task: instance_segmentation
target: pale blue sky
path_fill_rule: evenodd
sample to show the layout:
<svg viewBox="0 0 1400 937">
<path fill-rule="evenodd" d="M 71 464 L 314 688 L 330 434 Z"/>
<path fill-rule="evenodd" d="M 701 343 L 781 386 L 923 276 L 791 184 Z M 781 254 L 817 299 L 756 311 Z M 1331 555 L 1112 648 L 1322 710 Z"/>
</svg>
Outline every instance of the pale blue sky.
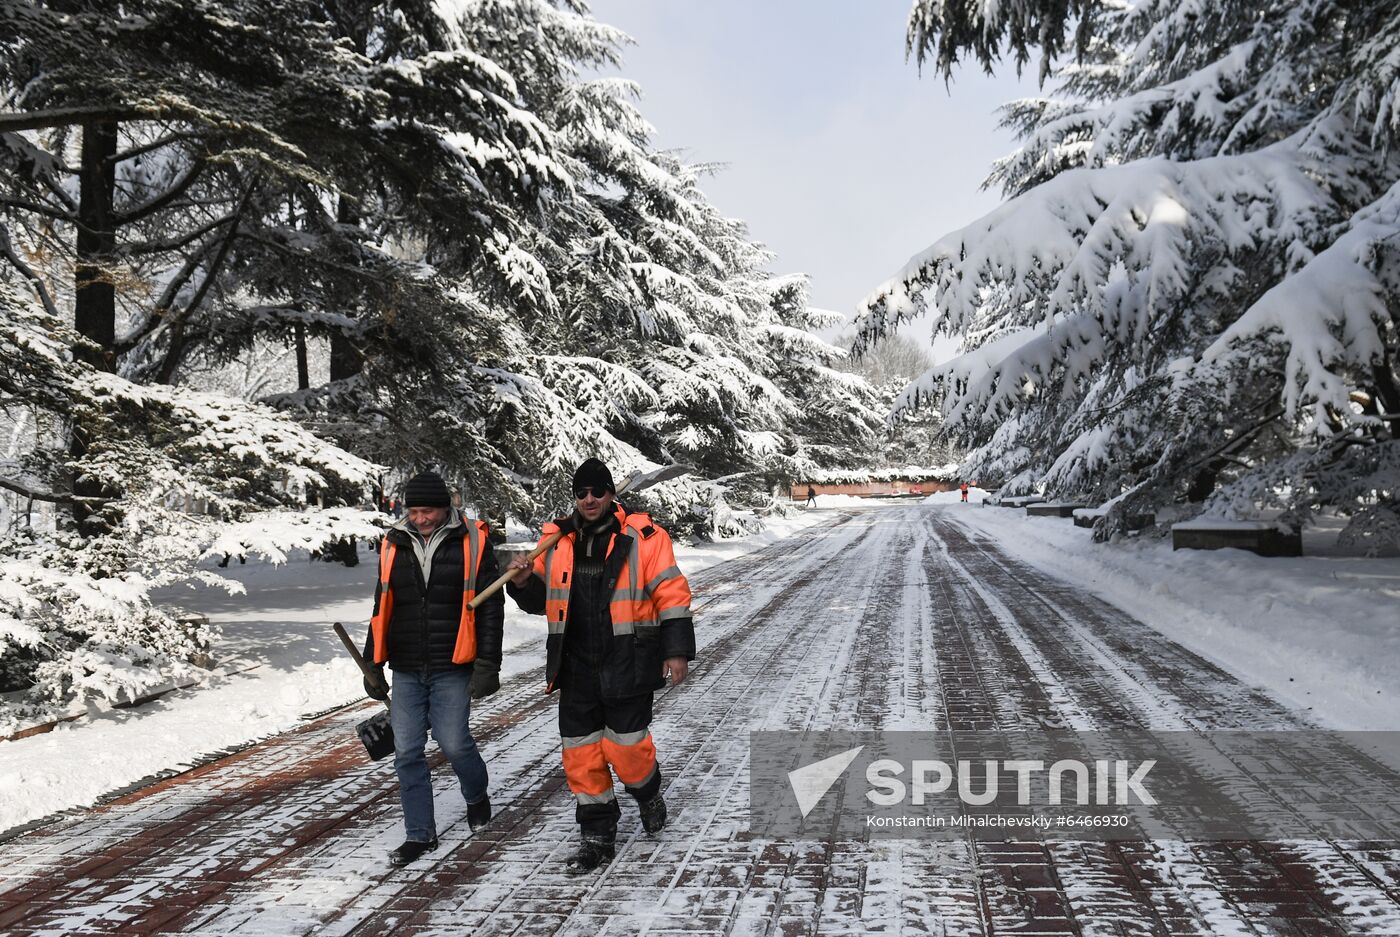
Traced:
<svg viewBox="0 0 1400 937">
<path fill-rule="evenodd" d="M 851 315 L 860 299 L 941 234 L 970 222 L 999 204 L 999 194 L 978 189 L 992 160 L 1015 148 L 1010 134 L 997 129 L 994 108 L 1008 100 L 1036 93 L 1033 77 L 1018 82 L 1010 66 L 991 79 L 975 68 L 960 71 L 951 87 L 904 59 L 904 28 L 910 0 L 590 0 L 595 17 L 630 34 L 638 43 L 628 49 L 621 75 L 636 80 L 643 90 L 642 111 L 657 129 L 657 144 L 682 149 L 691 161 L 727 163 L 722 172 L 706 181 L 706 192 L 725 214 L 747 220 L 753 235 L 779 254 L 773 270 L 811 275 L 813 304 Z"/>
</svg>

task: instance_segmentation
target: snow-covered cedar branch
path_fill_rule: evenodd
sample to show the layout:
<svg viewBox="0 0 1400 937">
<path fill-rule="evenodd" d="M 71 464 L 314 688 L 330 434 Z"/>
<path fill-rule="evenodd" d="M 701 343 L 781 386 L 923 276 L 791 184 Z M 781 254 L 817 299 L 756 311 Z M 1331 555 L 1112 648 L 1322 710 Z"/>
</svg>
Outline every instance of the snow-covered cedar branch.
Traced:
<svg viewBox="0 0 1400 937">
<path fill-rule="evenodd" d="M 152 605 L 150 590 L 183 582 L 203 582 L 235 590 L 236 584 L 196 567 L 197 561 L 213 552 L 253 553 L 279 561 L 292 548 L 317 548 L 338 538 L 377 537 L 376 514 L 355 509 L 304 511 L 269 510 L 298 503 L 307 485 L 365 491 L 381 469 L 314 436 L 269 408 L 228 397 L 166 386 L 138 386 L 115 375 L 95 371 L 70 353 L 83 339 L 9 284 L 0 283 L 0 405 L 42 414 L 47 421 L 74 419 L 98 433 L 81 457 L 59 462 L 41 452 L 32 453 L 23 467 L 52 487 L 73 476 L 95 480 L 103 498 L 92 507 L 103 522 L 99 534 L 83 536 L 73 529 L 13 528 L 0 539 L 0 677 L 6 688 L 29 687 L 24 703 L 1 714 L 0 719 L 33 718 L 76 696 L 92 693 L 117 701 L 188 670 L 190 658 L 209 644 L 210 630 L 177 624 L 170 610 Z M 200 513 L 187 513 L 190 503 L 199 503 Z"/>
<path fill-rule="evenodd" d="M 1396 509 L 1397 309 L 1400 160 L 1392 143 L 1397 76 L 1396 11 L 1383 2 L 1180 3 L 1161 0 L 1075 7 L 1021 3 L 973 9 L 927 1 L 910 16 L 910 42 L 922 49 L 938 38 L 940 51 L 970 49 L 990 68 L 1005 37 L 1022 58 L 1018 34 L 1055 58 L 1074 13 L 1092 13 L 1076 61 L 1058 71 L 1058 97 L 1010 106 L 1007 119 L 1024 137 L 1021 150 L 996 164 L 991 181 L 1012 195 L 1002 207 L 918 254 L 863 304 L 856 350 L 878 341 L 903 321 L 932 311 L 935 333 L 959 337 L 963 352 L 908 384 L 896 409 L 931 405 L 941 410 L 947 433 L 972 449 L 964 472 L 1062 496 L 1113 501 L 1096 534 L 1106 538 L 1121 529 L 1123 519 L 1175 501 L 1235 515 L 1276 507 L 1298 523 L 1321 509 L 1353 516 L 1353 531 L 1384 538 Z"/>
</svg>

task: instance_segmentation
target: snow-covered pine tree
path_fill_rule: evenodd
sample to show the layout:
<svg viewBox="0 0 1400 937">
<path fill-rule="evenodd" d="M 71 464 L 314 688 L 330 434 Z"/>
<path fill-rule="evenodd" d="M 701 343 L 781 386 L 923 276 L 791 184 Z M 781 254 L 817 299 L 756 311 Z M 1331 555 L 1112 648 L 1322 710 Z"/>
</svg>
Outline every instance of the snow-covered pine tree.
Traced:
<svg viewBox="0 0 1400 937">
<path fill-rule="evenodd" d="M 770 472 L 798 447 L 794 409 L 774 383 L 766 254 L 703 199 L 694 169 L 652 149 L 625 82 L 581 80 L 578 69 L 614 60 L 624 37 L 564 2 L 493 0 L 460 4 L 291 3 L 237 0 L 198 6 L 152 0 L 136 4 L 6 8 L 14 40 L 0 74 L 21 106 L 7 125 L 13 197 L 5 202 L 15 269 L 63 312 L 101 293 L 101 328 L 83 326 L 102 349 L 95 362 L 140 383 L 173 381 L 278 341 L 305 353 L 308 341 L 330 344 L 330 379 L 269 400 L 343 446 L 403 472 L 427 460 L 470 482 L 492 515 L 540 516 L 556 506 L 537 483 L 562 477 L 582 455 L 607 454 L 623 469 L 690 455 L 720 475 L 741 467 Z M 85 172 L 68 173 L 89 127 L 96 127 Z M 62 278 L 64 255 L 89 272 L 80 291 Z M 75 245 L 75 229 L 100 231 L 102 243 Z"/>
<path fill-rule="evenodd" d="M 95 363 L 142 383 L 179 381 L 183 362 L 232 359 L 261 339 L 297 343 L 320 336 L 331 343 L 331 384 L 302 394 L 303 416 L 371 456 L 397 451 L 448 404 L 461 422 L 440 428 L 449 456 L 466 450 L 490 460 L 472 415 L 493 392 L 488 380 L 461 380 L 459 362 L 437 350 L 470 341 L 486 358 L 498 340 L 500 318 L 460 290 L 461 276 L 472 275 L 475 293 L 531 302 L 511 230 L 521 211 L 540 210 L 550 185 L 567 191 L 569 180 L 551 159 L 548 131 L 520 106 L 514 81 L 496 65 L 457 42 L 433 3 L 274 3 L 252 0 L 197 5 L 152 0 L 138 4 L 6 5 L 1 22 L 15 37 L 0 58 L 0 79 L 17 105 L 0 119 L 9 166 L 3 203 L 10 262 L 55 309 L 72 307 L 79 330 L 97 344 Z M 421 385 L 435 380 L 455 392 L 425 401 Z M 427 247 L 406 259 L 400 245 L 418 239 Z M 395 414 L 399 419 L 361 420 L 374 412 Z"/>
<path fill-rule="evenodd" d="M 539 304 L 521 315 L 530 379 L 519 377 L 504 417 L 502 439 L 536 442 L 535 453 L 518 452 L 517 464 L 539 467 L 532 489 L 544 504 L 567 503 L 567 474 L 582 456 L 602 453 L 624 470 L 657 462 L 690 461 L 711 477 L 741 473 L 755 491 L 764 492 L 806 457 L 802 449 L 807 434 L 828 448 L 863 453 L 872 422 L 860 382 L 822 380 L 823 369 L 838 353 L 807 331 L 813 324 L 793 280 L 773 279 L 763 268 L 772 258 L 749 239 L 741 224 L 721 216 L 699 188 L 700 170 L 650 146 L 651 129 L 636 107 L 637 88 L 622 79 L 578 77 L 577 70 L 617 64 L 626 37 L 565 5 L 537 0 L 477 0 L 464 6 L 460 29 L 465 41 L 516 74 L 522 97 L 554 131 L 579 198 L 561 202 L 532 229 L 527 249 L 549 272 L 554 305 Z M 708 524 L 715 514 L 712 495 L 682 482 L 646 499 L 666 520 Z M 809 425 L 796 397 L 810 398 L 817 418 Z"/>
<path fill-rule="evenodd" d="M 1400 395 L 1396 321 L 1400 161 L 1394 146 L 1400 125 L 1400 11 L 1383 0 L 1267 0 L 1261 3 L 1092 0 L 979 7 L 919 0 L 910 18 L 909 43 L 922 60 L 930 51 L 945 78 L 964 51 L 990 69 L 1006 41 L 1019 64 L 1039 45 L 1047 63 L 1061 53 L 1072 30 L 1081 55 L 1057 71 L 1058 95 L 1009 105 L 1004 115 L 1024 143 L 991 173 L 1010 198 L 1001 208 L 921 252 L 865 302 L 860 340 L 870 342 L 932 305 L 937 332 L 963 337 L 964 354 L 911 383 L 899 405 L 937 404 L 956 438 L 975 448 L 968 465 L 983 477 L 1000 476 L 1012 489 L 1043 485 L 1051 494 L 1115 500 L 1095 534 L 1102 539 L 1121 529 L 1124 518 L 1175 501 L 1231 513 L 1279 506 L 1293 523 L 1324 509 L 1352 516 L 1346 536 L 1366 542 L 1397 535 Z"/>
<path fill-rule="evenodd" d="M 74 697 L 90 693 L 117 701 L 189 669 L 188 661 L 212 637 L 206 628 L 184 626 L 149 600 L 150 589 L 191 581 L 238 587 L 195 566 L 202 557 L 225 552 L 256 552 L 276 558 L 292 547 L 314 548 L 331 539 L 376 536 L 373 514 L 352 509 L 290 510 L 306 487 L 338 485 L 358 491 L 369 485 L 379 468 L 322 441 L 264 406 L 165 385 L 140 385 L 87 363 L 96 350 L 68 324 L 11 284 L 0 282 L 0 407 L 6 414 L 26 413 L 57 442 L 73 425 L 90 433 L 80 458 L 71 459 L 62 446 L 21 453 L 0 485 L 30 501 L 65 506 L 88 496 L 62 482 L 70 476 L 89 481 L 88 489 L 112 494 L 85 502 L 97 522 L 86 533 L 15 522 L 0 537 L 0 690 L 28 689 L 23 703 L 0 710 L 0 729 L 13 720 L 47 713 Z"/>
<path fill-rule="evenodd" d="M 956 463 L 958 459 L 942 432 L 942 418 L 937 409 L 930 407 L 912 408 L 895 406 L 905 386 L 931 368 L 932 360 L 927 348 L 906 335 L 895 334 L 884 337 L 877 345 L 866 344 L 860 357 L 849 357 L 846 366 L 869 382 L 878 395 L 880 411 L 888 416 L 884 430 L 883 448 L 879 460 L 866 459 L 864 464 L 873 467 L 901 468 L 909 466 L 938 467 Z M 851 335 L 839 341 L 848 350 L 855 343 L 855 336 Z"/>
<path fill-rule="evenodd" d="M 759 327 L 766 340 L 770 377 L 796 409 L 788 424 L 782 464 L 767 479 L 770 485 L 781 488 L 821 470 L 870 467 L 886 433 L 884 415 L 888 411 L 878 389 L 862 373 L 849 367 L 847 351 L 818 337 L 817 331 L 834 326 L 844 318 L 841 314 L 812 307 L 809 302 L 809 281 L 805 275 L 791 275 L 768 280 L 768 314 Z"/>
<path fill-rule="evenodd" d="M 110 694 L 149 682 L 186 655 L 201 636 L 188 635 L 146 599 L 152 586 L 205 577 L 193 563 L 208 549 L 276 553 L 374 532 L 367 515 L 352 511 L 288 512 L 313 485 L 346 504 L 359 504 L 377 474 L 373 465 L 312 435 L 284 416 L 225 395 L 196 394 L 177 387 L 184 362 L 232 355 L 257 338 L 325 335 L 344 371 L 355 372 L 333 388 L 358 409 L 367 397 L 411 431 L 445 408 L 430 382 L 443 376 L 459 400 L 479 401 L 491 386 L 438 364 L 431 352 L 444 342 L 487 343 L 503 314 L 484 316 L 485 327 L 471 328 L 480 304 L 461 299 L 460 272 L 470 269 L 483 292 L 518 298 L 518 261 L 509 236 L 516 212 L 539 206 L 546 186 L 569 186 L 549 156 L 548 132 L 519 107 L 509 74 L 470 50 L 448 47 L 432 4 L 383 4 L 352 9 L 299 2 L 0 4 L 0 253 L 4 280 L 23 285 L 42 312 L 6 293 L 3 322 L 14 360 L 5 363 L 53 391 L 47 398 L 17 380 L 3 388 L 4 408 L 45 429 L 24 457 L 5 463 L 4 486 L 67 509 L 77 524 L 13 529 L 4 544 L 7 590 L 2 656 L 7 686 L 29 684 L 35 706 L 90 689 Z M 434 234 L 432 258 L 449 276 L 394 251 L 390 235 Z M 452 409 L 453 418 L 473 428 L 470 405 Z M 375 369 L 343 366 L 344 359 L 375 358 Z"/>
</svg>

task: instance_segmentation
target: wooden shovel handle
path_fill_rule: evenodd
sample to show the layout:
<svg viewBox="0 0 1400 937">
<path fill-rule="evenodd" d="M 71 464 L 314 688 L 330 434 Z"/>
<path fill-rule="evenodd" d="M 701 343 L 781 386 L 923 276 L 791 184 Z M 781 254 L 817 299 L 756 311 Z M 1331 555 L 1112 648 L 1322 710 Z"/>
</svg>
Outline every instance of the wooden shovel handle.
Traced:
<svg viewBox="0 0 1400 937">
<path fill-rule="evenodd" d="M 476 609 L 481 603 L 501 589 L 515 575 L 515 571 L 507 571 L 496 580 L 476 595 L 468 604 L 469 608 Z M 554 546 L 565 533 L 561 530 L 554 533 L 545 538 L 526 556 L 531 562 L 547 550 Z"/>
<path fill-rule="evenodd" d="M 337 622 L 332 625 L 336 633 L 366 678 L 378 684 L 385 684 L 382 675 L 378 668 L 365 661 L 360 651 L 349 636 L 341 623 Z"/>
<path fill-rule="evenodd" d="M 387 693 L 389 686 L 382 673 L 381 669 L 365 661 L 359 650 L 349 636 L 341 623 L 337 622 L 332 625 L 336 633 L 352 657 L 360 668 L 366 680 L 373 684 L 384 688 Z M 383 701 L 387 709 L 390 705 L 387 696 Z"/>
</svg>

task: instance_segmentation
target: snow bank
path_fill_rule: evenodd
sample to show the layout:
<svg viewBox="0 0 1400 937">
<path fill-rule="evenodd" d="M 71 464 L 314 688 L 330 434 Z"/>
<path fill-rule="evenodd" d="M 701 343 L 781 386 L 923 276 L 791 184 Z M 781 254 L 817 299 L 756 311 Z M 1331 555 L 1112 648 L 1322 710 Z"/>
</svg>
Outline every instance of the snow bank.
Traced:
<svg viewBox="0 0 1400 937">
<path fill-rule="evenodd" d="M 818 494 L 815 506 L 804 510 L 820 510 L 849 507 L 870 507 L 876 505 L 895 503 L 899 503 L 904 499 L 860 496 L 844 494 Z M 805 505 L 805 501 L 797 501 L 796 504 Z"/>
<path fill-rule="evenodd" d="M 1028 516 L 1012 509 L 961 510 L 957 504 L 945 509 L 954 518 L 995 541 L 1006 552 L 1047 573 L 1084 583 L 1087 590 L 1120 607 L 1163 634 L 1309 714 L 1325 727 L 1343 730 L 1400 730 L 1400 586 L 1400 560 L 1321 556 L 1266 558 L 1241 550 L 1172 550 L 1169 543 L 1159 540 L 1094 545 L 1087 529 L 1075 528 L 1069 519 Z M 932 503 L 948 502 L 950 492 L 928 499 Z"/>
<path fill-rule="evenodd" d="M 923 504 L 956 504 L 961 503 L 961 493 L 958 489 L 953 491 L 937 492 L 924 499 Z M 989 495 L 987 491 L 975 486 L 970 486 L 968 494 L 969 503 L 980 505 Z"/>
</svg>

